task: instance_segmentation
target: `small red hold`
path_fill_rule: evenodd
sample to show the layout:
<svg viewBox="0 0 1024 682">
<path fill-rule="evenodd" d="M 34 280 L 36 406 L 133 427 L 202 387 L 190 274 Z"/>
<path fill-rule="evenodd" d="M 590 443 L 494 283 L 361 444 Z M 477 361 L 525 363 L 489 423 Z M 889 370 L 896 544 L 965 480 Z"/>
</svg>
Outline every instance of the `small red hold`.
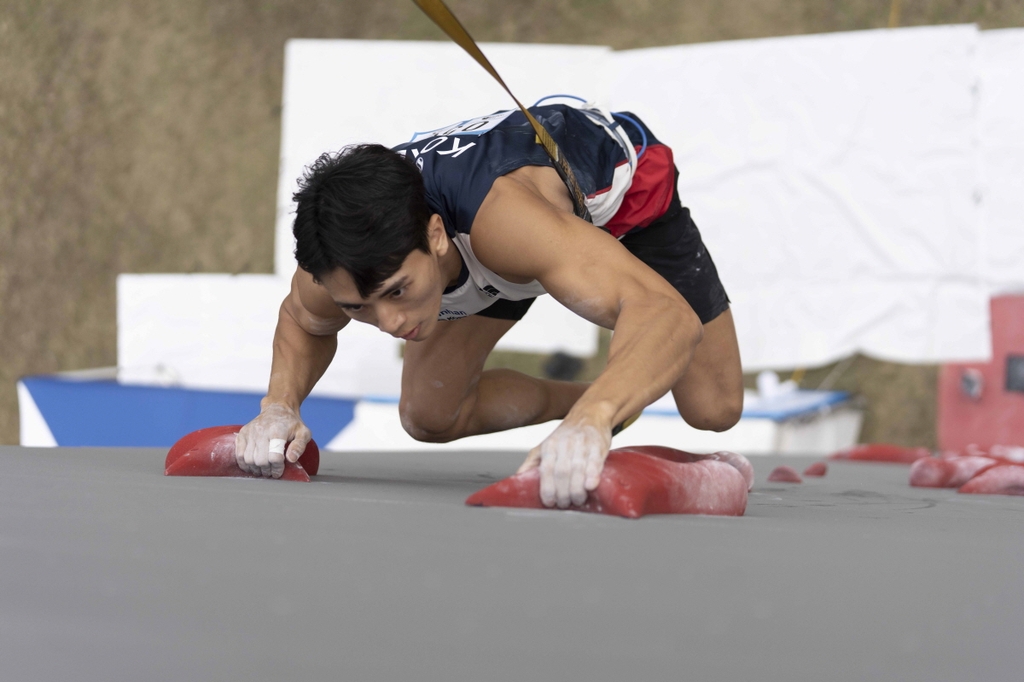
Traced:
<svg viewBox="0 0 1024 682">
<path fill-rule="evenodd" d="M 235 456 L 235 435 L 242 429 L 240 424 L 205 428 L 189 433 L 174 444 L 168 453 L 165 462 L 165 476 L 208 476 L 250 478 L 263 478 L 243 471 L 238 467 Z M 286 461 L 281 480 L 309 482 L 312 475 L 316 475 L 319 467 L 319 449 L 315 442 L 311 440 L 296 464 Z"/>
<path fill-rule="evenodd" d="M 978 494 L 1009 495 L 1024 495 L 1024 466 L 1017 464 L 1001 464 L 987 469 L 972 478 L 959 488 L 959 493 Z"/>
<path fill-rule="evenodd" d="M 734 453 L 716 453 L 712 455 L 697 455 L 659 446 L 635 446 L 610 450 L 597 489 L 589 493 L 586 503 L 570 510 L 637 518 L 649 514 L 672 514 L 743 515 L 747 502 L 748 482 L 745 471 L 753 472 L 746 459 Z M 537 468 L 506 478 L 467 497 L 466 504 L 471 506 L 512 507 L 544 509 L 539 492 L 540 473 Z"/>
<path fill-rule="evenodd" d="M 911 464 L 919 459 L 932 456 L 931 451 L 926 448 L 910 448 L 888 444 L 876 444 L 859 445 L 834 453 L 829 458 L 833 460 L 838 460 Z"/>
<path fill-rule="evenodd" d="M 804 476 L 813 477 L 822 477 L 826 475 L 827 471 L 827 464 L 824 462 L 815 462 L 806 468 L 803 473 Z"/>
<path fill-rule="evenodd" d="M 798 473 L 791 467 L 783 465 L 775 468 L 769 475 L 767 481 L 774 482 L 802 483 L 802 479 Z"/>
</svg>

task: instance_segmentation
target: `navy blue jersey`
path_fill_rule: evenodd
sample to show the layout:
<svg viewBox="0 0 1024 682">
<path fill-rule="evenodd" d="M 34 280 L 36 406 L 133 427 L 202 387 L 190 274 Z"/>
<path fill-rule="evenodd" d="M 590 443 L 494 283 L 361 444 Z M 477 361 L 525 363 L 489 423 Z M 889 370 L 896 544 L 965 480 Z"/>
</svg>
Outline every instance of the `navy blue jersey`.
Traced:
<svg viewBox="0 0 1024 682">
<path fill-rule="evenodd" d="M 520 301 L 546 293 L 538 281 L 522 284 L 509 282 L 481 264 L 473 252 L 470 234 L 477 211 L 497 178 L 525 166 L 554 166 L 523 113 L 518 110 L 507 110 L 468 120 L 437 130 L 416 134 L 411 141 L 393 148 L 413 159 L 423 176 L 428 204 L 443 220 L 445 229 L 462 255 L 463 267 L 458 283 L 444 292 L 439 319 L 451 320 L 482 311 L 499 299 Z M 529 109 L 555 140 L 568 161 L 584 194 L 593 222 L 618 237 L 645 227 L 668 210 L 675 184 L 671 150 L 659 142 L 640 120 L 628 113 L 621 121 L 591 104 L 580 108 L 557 103 Z"/>
<path fill-rule="evenodd" d="M 632 121 L 620 120 L 593 106 L 578 107 L 562 104 L 531 107 L 530 111 L 552 136 L 566 157 L 587 200 L 594 224 L 608 229 L 617 236 L 636 226 L 651 222 L 668 208 L 674 179 L 670 152 L 637 117 L 629 115 Z M 469 233 L 478 210 L 496 178 L 524 166 L 553 166 L 526 118 L 520 110 L 507 110 L 468 120 L 437 130 L 416 134 L 410 142 L 396 146 L 394 150 L 412 158 L 423 173 L 428 203 L 441 216 L 450 235 Z M 645 186 L 653 183 L 660 187 L 655 201 L 645 201 L 639 216 L 634 205 L 625 218 L 630 224 L 616 225 L 616 216 L 635 183 L 638 165 L 647 179 Z M 637 154 L 645 140 L 646 148 L 638 164 Z"/>
</svg>

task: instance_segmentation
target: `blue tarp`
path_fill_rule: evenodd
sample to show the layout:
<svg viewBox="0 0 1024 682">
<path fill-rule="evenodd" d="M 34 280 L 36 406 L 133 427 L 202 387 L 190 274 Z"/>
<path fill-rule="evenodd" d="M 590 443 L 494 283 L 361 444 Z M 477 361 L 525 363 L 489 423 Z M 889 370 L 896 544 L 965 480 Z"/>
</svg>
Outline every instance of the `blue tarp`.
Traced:
<svg viewBox="0 0 1024 682">
<path fill-rule="evenodd" d="M 22 379 L 59 446 L 135 446 L 169 447 L 186 433 L 209 426 L 247 423 L 259 413 L 261 394 L 212 391 L 167 387 L 129 386 L 109 380 L 78 380 L 49 376 L 36 376 Z M 310 397 L 302 405 L 302 417 L 319 444 L 324 445 L 353 420 L 355 399 Z"/>
</svg>

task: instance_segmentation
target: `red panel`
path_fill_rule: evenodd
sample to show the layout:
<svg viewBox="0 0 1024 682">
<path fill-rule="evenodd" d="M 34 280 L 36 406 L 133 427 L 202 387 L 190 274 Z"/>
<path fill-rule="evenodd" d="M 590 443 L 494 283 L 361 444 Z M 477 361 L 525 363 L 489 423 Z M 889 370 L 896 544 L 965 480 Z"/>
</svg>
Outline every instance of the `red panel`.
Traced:
<svg viewBox="0 0 1024 682">
<path fill-rule="evenodd" d="M 987 449 L 994 445 L 1024 446 L 1024 393 L 1006 390 L 1007 359 L 1009 355 L 1024 355 L 1024 296 L 1002 296 L 991 299 L 991 312 L 993 359 L 988 363 L 945 364 L 940 370 L 938 394 L 938 439 L 941 450 L 964 452 L 972 444 Z M 961 387 L 962 376 L 966 370 L 976 370 L 982 381 L 981 395 L 974 399 L 966 394 Z"/>
</svg>

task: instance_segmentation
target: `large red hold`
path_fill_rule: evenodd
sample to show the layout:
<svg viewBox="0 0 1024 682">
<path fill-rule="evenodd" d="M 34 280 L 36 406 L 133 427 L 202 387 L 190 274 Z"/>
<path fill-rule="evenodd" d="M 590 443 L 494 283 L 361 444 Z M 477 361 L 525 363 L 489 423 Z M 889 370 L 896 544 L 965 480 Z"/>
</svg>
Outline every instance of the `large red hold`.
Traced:
<svg viewBox="0 0 1024 682">
<path fill-rule="evenodd" d="M 619 447 L 616 451 L 623 452 L 633 452 L 657 457 L 678 463 L 689 463 L 708 460 L 719 461 L 730 465 L 739 470 L 746 482 L 748 493 L 754 486 L 754 470 L 748 459 L 739 454 L 726 451 L 721 451 L 710 454 L 697 454 L 657 445 Z"/>
<path fill-rule="evenodd" d="M 979 456 L 965 456 L 945 458 L 923 458 L 916 461 L 910 467 L 910 485 L 914 487 L 943 488 L 958 488 L 986 469 L 996 466 L 998 462 L 992 458 Z"/>
<path fill-rule="evenodd" d="M 1014 464 L 994 466 L 977 475 L 959 488 L 959 493 L 980 494 L 1011 495 L 1024 495 L 1024 466 Z"/>
<path fill-rule="evenodd" d="M 910 464 L 922 458 L 932 456 L 931 451 L 926 448 L 910 448 L 888 444 L 862 444 L 832 454 L 829 459 L 840 460 Z"/>
<path fill-rule="evenodd" d="M 732 453 L 717 453 L 710 455 L 697 455 L 659 446 L 636 446 L 611 450 L 606 461 L 598 488 L 590 493 L 586 503 L 571 510 L 636 518 L 649 514 L 697 514 L 741 516 L 745 511 L 748 491 L 753 481 L 753 471 L 745 457 Z M 513 507 L 544 509 L 539 492 L 540 473 L 537 468 L 509 477 L 477 492 L 467 498 L 466 504 L 476 506 Z"/>
<path fill-rule="evenodd" d="M 165 462 L 165 476 L 207 476 L 253 478 L 262 477 L 241 470 L 235 461 L 235 435 L 242 429 L 240 424 L 205 428 L 189 433 L 174 444 L 168 453 Z M 280 479 L 285 480 L 309 482 L 312 475 L 316 475 L 319 467 L 319 449 L 315 442 L 311 440 L 297 463 L 285 462 L 285 469 Z"/>
</svg>

